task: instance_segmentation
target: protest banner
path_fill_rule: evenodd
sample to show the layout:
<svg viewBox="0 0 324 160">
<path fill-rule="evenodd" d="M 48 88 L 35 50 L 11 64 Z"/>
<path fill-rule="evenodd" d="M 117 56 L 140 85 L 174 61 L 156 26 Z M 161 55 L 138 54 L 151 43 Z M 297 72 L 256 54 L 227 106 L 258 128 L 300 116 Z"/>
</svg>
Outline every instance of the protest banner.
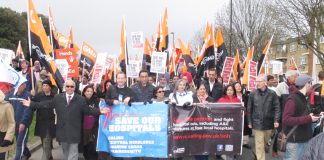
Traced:
<svg viewBox="0 0 324 160">
<path fill-rule="evenodd" d="M 241 154 L 242 150 L 243 118 L 243 107 L 239 104 L 225 104 L 216 103 L 212 104 L 196 104 L 195 106 L 188 108 L 184 108 L 181 106 L 169 106 L 170 124 L 170 141 L 169 154 L 176 158 L 179 157 L 183 157 L 195 155 L 232 155 Z"/>
<path fill-rule="evenodd" d="M 96 62 L 93 68 L 93 72 L 92 76 L 91 83 L 98 84 L 101 82 L 102 77 L 104 70 L 105 72 L 105 67 L 107 59 L 107 53 L 101 52 L 103 53 L 98 53 L 97 56 Z"/>
<path fill-rule="evenodd" d="M 153 52 L 151 58 L 151 65 L 150 72 L 155 73 L 159 73 L 164 74 L 166 70 L 167 53 L 163 52 Z"/>
<path fill-rule="evenodd" d="M 249 66 L 248 75 L 248 90 L 251 91 L 255 90 L 257 88 L 256 84 L 257 70 L 257 63 L 253 61 L 249 61 L 249 65 L 247 66 Z"/>
<path fill-rule="evenodd" d="M 227 85 L 228 83 L 229 85 L 230 78 L 232 71 L 234 62 L 234 58 L 228 57 L 226 57 L 223 67 L 222 71 L 221 76 L 223 79 L 223 83 Z"/>
<path fill-rule="evenodd" d="M 55 62 L 55 64 L 57 68 L 60 72 L 65 83 L 65 81 L 66 81 L 68 77 L 69 65 L 66 59 L 56 59 Z"/>
<path fill-rule="evenodd" d="M 139 31 L 140 32 L 131 32 L 132 48 L 135 49 L 143 49 L 144 45 L 144 41 L 143 32 Z"/>
<path fill-rule="evenodd" d="M 14 57 L 15 59 L 15 54 L 13 50 L 8 49 L 0 48 L 0 58 L 4 64 L 9 65 L 11 64 L 11 61 Z"/>
<path fill-rule="evenodd" d="M 102 115 L 100 116 L 98 140 L 97 151 L 109 152 L 114 157 L 146 157 L 167 158 L 168 138 L 167 134 L 168 116 L 168 106 L 164 103 L 156 103 L 144 105 L 143 103 L 132 103 L 131 107 L 122 104 L 117 106 L 112 106 L 112 113 L 108 116 Z M 101 102 L 99 107 L 104 107 L 107 105 L 103 102 Z M 104 123 L 108 121 L 107 125 Z"/>
<path fill-rule="evenodd" d="M 55 51 L 55 55 L 56 59 L 64 59 L 68 62 L 69 66 L 68 71 L 68 78 L 79 78 L 79 72 L 78 63 L 76 57 L 76 53 L 74 49 L 75 48 L 68 48 L 66 49 L 56 49 Z"/>
</svg>

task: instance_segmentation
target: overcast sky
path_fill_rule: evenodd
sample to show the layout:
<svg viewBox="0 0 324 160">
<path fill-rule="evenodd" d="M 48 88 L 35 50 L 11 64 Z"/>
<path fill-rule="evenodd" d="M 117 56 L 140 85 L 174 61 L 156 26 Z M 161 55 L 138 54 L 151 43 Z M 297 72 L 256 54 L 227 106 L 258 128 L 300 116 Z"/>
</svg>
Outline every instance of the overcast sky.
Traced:
<svg viewBox="0 0 324 160">
<path fill-rule="evenodd" d="M 214 21 L 215 14 L 227 5 L 230 0 L 142 0 L 33 0 L 37 12 L 43 14 L 48 15 L 48 6 L 51 6 L 54 22 L 57 28 L 58 32 L 68 35 L 70 25 L 73 29 L 74 41 L 81 47 L 83 41 L 88 42 L 93 48 L 99 52 L 106 52 L 114 54 L 119 54 L 120 48 L 120 36 L 122 17 L 125 16 L 127 35 L 129 38 L 131 32 L 140 31 L 144 31 L 144 36 L 150 38 L 152 34 L 156 38 L 156 28 L 165 7 L 167 7 L 169 16 L 168 22 L 169 26 L 169 32 L 175 32 L 175 38 L 180 37 L 185 42 L 190 42 L 193 37 L 195 32 L 201 29 L 206 23 L 206 21 Z M 21 12 L 27 10 L 27 0 L 0 0 L 0 7 L 8 7 L 16 11 Z"/>
</svg>

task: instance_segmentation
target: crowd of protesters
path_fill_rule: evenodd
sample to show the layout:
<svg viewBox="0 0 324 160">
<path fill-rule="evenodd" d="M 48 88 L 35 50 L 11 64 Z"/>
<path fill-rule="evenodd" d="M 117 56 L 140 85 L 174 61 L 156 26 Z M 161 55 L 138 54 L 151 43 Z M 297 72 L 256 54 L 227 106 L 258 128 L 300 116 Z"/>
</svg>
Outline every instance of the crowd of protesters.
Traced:
<svg viewBox="0 0 324 160">
<path fill-rule="evenodd" d="M 161 102 L 186 107 L 198 103 L 240 103 L 245 109 L 244 116 L 243 147 L 251 149 L 249 138 L 254 133 L 256 156 L 258 160 L 265 160 L 265 153 L 269 151 L 268 139 L 273 139 L 274 143 L 271 155 L 275 158 L 279 157 L 276 145 L 277 132 L 283 131 L 287 134 L 294 126 L 298 127 L 288 139 L 287 148 L 283 159 L 300 159 L 304 157 L 321 157 L 323 153 L 315 151 L 314 145 L 321 145 L 321 141 L 311 141 L 311 146 L 306 143 L 323 130 L 315 129 L 316 123 L 321 117 L 323 109 L 321 93 L 321 87 L 324 76 L 324 71 L 319 72 L 318 77 L 320 81 L 312 86 L 312 78 L 306 74 L 301 74 L 294 70 L 287 71 L 283 80 L 279 81 L 278 77 L 271 75 L 266 76 L 261 74 L 257 77 L 256 82 L 257 89 L 250 92 L 239 82 L 231 82 L 227 85 L 223 84 L 215 69 L 209 69 L 206 73 L 206 77 L 202 77 L 195 85 L 192 75 L 188 72 L 170 76 L 168 73 L 155 75 L 145 70 L 139 71 L 139 78 L 135 80 L 133 84 L 127 85 L 127 75 L 122 72 L 116 73 L 116 79 L 103 81 L 97 85 L 91 84 L 90 79 L 91 75 L 84 74 L 80 79 L 67 80 L 64 85 L 64 91 L 58 91 L 57 87 L 53 85 L 49 78 L 49 73 L 41 66 L 39 62 L 35 61 L 32 68 L 29 67 L 29 62 L 25 60 L 19 61 L 15 59 L 12 62 L 12 67 L 21 73 L 28 80 L 19 86 L 16 93 L 12 90 L 0 92 L 0 159 L 6 159 L 15 141 L 15 151 L 14 160 L 27 159 L 32 155 L 27 146 L 29 128 L 33 118 L 36 114 L 35 136 L 40 136 L 43 152 L 41 159 L 46 160 L 56 159 L 52 154 L 53 139 L 56 139 L 62 147 L 64 160 L 90 159 L 107 159 L 107 153 L 96 153 L 96 141 L 98 129 L 98 116 L 109 112 L 108 108 L 98 109 L 99 102 L 104 101 L 109 105 L 117 105 L 121 103 L 129 107 L 134 102 L 154 103 Z M 197 155 L 194 159 L 208 159 L 208 156 Z M 304 154 L 305 149 L 312 151 L 315 155 Z"/>
</svg>

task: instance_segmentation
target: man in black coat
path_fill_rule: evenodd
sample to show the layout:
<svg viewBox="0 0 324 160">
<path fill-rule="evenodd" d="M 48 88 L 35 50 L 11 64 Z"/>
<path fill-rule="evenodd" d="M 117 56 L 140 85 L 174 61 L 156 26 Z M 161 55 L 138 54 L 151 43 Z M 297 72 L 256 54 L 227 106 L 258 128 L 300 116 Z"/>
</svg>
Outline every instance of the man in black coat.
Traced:
<svg viewBox="0 0 324 160">
<path fill-rule="evenodd" d="M 37 109 L 36 111 L 36 115 L 35 136 L 39 136 L 41 139 L 43 151 L 42 159 L 53 159 L 52 154 L 52 141 L 55 136 L 55 116 L 53 108 L 43 108 L 41 109 Z M 42 92 L 37 93 L 36 95 L 32 97 L 32 100 L 36 102 L 41 102 L 48 101 L 53 99 L 55 94 L 51 92 L 52 86 L 52 84 L 50 80 L 44 80 L 42 83 Z"/>
<path fill-rule="evenodd" d="M 153 99 L 153 94 L 154 86 L 148 83 L 148 71 L 144 70 L 141 70 L 139 73 L 139 82 L 135 84 L 130 87 L 135 94 L 136 98 L 135 99 L 136 102 L 146 102 L 151 101 L 152 97 Z"/>
<path fill-rule="evenodd" d="M 206 87 L 208 95 L 214 99 L 214 102 L 219 101 L 217 100 L 223 96 L 223 85 L 220 83 L 216 81 L 217 77 L 217 74 L 215 69 L 209 69 L 208 72 L 208 81 Z"/>
<path fill-rule="evenodd" d="M 268 89 L 266 85 L 267 79 L 266 75 L 259 75 L 256 80 L 257 89 L 251 92 L 249 96 L 247 111 L 248 124 L 249 128 L 253 128 L 255 135 L 256 154 L 258 160 L 265 160 L 265 144 L 267 143 L 274 128 L 278 128 L 279 124 L 279 120 L 281 115 L 279 99 L 275 92 L 272 90 Z"/>
<path fill-rule="evenodd" d="M 61 142 L 63 152 L 63 156 L 65 160 L 78 160 L 78 143 L 80 142 L 81 138 L 82 120 L 84 112 L 85 113 L 93 115 L 106 114 L 110 110 L 107 108 L 99 109 L 101 110 L 91 108 L 86 106 L 86 102 L 84 98 L 79 95 L 74 93 L 76 85 L 74 81 L 68 79 L 65 84 L 65 92 L 57 95 L 51 101 L 41 102 L 31 102 L 30 99 L 22 101 L 23 105 L 27 106 L 31 106 L 31 108 L 55 108 L 57 115 L 57 120 L 56 133 L 57 141 Z"/>
</svg>

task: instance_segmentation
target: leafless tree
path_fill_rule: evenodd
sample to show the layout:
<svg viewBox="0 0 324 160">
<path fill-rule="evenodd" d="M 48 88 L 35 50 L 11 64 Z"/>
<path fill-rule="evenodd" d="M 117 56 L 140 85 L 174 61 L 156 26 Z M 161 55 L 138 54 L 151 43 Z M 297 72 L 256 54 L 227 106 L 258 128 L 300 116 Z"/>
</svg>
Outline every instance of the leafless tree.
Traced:
<svg viewBox="0 0 324 160">
<path fill-rule="evenodd" d="M 322 67 L 324 70 L 324 56 L 323 52 L 320 47 L 320 37 L 324 35 L 324 6 L 323 4 L 324 0 L 276 0 L 272 7 L 273 14 L 277 15 L 273 22 L 274 22 L 277 27 L 282 29 L 288 35 L 297 37 L 299 44 L 305 45 L 308 48 L 317 56 Z"/>
<path fill-rule="evenodd" d="M 232 27 L 233 25 L 232 34 L 232 52 L 235 52 L 236 49 L 239 49 L 241 54 L 245 55 L 248 47 L 255 46 L 254 55 L 254 60 L 257 60 L 261 53 L 266 41 L 270 39 L 271 35 L 274 35 L 275 38 L 280 38 L 278 31 L 272 22 L 273 16 L 270 6 L 270 2 L 266 0 L 233 0 L 233 6 Z M 230 4 L 225 10 L 218 13 L 216 17 L 216 27 L 219 26 L 222 28 L 225 41 L 226 45 L 229 46 L 230 32 Z"/>
</svg>

